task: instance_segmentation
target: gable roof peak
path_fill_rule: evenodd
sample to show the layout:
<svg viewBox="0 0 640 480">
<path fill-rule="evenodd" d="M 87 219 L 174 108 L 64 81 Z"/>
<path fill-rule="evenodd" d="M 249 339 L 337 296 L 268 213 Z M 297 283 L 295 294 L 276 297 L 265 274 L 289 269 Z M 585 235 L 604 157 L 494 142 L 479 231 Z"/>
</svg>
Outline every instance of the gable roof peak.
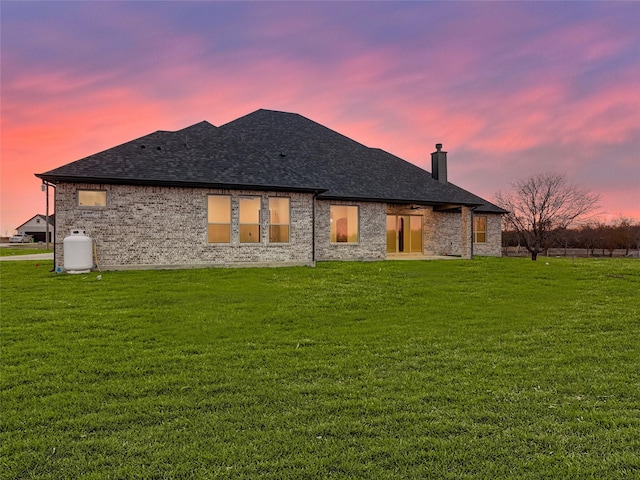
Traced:
<svg viewBox="0 0 640 480">
<path fill-rule="evenodd" d="M 186 127 L 175 131 L 175 133 L 184 133 L 185 131 L 194 130 L 206 130 L 217 129 L 218 127 L 205 120 L 202 121 L 197 123 Z"/>
<path fill-rule="evenodd" d="M 270 109 L 261 108 L 237 118 L 225 124 L 221 125 L 221 128 L 226 126 L 226 125 L 247 119 L 264 119 L 269 118 L 274 119 L 286 117 L 292 117 L 306 118 L 301 115 L 297 113 L 291 112 L 282 111 Z"/>
</svg>

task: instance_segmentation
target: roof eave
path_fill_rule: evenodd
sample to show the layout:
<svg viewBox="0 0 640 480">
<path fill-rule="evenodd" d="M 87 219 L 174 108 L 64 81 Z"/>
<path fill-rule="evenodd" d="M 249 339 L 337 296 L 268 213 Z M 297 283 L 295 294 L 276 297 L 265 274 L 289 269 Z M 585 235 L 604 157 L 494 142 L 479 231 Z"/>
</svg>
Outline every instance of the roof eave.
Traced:
<svg viewBox="0 0 640 480">
<path fill-rule="evenodd" d="M 510 212 L 506 210 L 499 207 L 491 208 L 490 207 L 486 208 L 481 208 L 486 204 L 482 204 L 480 207 L 474 210 L 478 213 L 497 214 L 503 215 L 506 214 L 510 213 Z"/>
<path fill-rule="evenodd" d="M 429 206 L 445 206 L 454 205 L 459 208 L 460 206 L 475 207 L 482 205 L 481 203 L 473 202 L 475 203 L 465 202 L 448 202 L 436 201 L 421 199 L 409 199 L 403 198 L 401 199 L 395 198 L 373 197 L 357 196 L 333 195 L 320 194 L 320 199 L 332 200 L 355 201 L 377 202 L 381 203 L 398 204 L 415 204 Z"/>
<path fill-rule="evenodd" d="M 249 190 L 272 191 L 285 191 L 301 193 L 310 193 L 319 194 L 328 190 L 317 187 L 300 187 L 281 185 L 241 184 L 236 183 L 212 182 L 180 181 L 174 181 L 147 179 L 135 179 L 104 177 L 87 177 L 56 175 L 44 174 L 35 174 L 36 177 L 54 184 L 61 183 L 74 183 L 97 184 L 120 185 L 157 186 L 195 188 L 211 188 L 233 190 L 245 189 Z"/>
</svg>

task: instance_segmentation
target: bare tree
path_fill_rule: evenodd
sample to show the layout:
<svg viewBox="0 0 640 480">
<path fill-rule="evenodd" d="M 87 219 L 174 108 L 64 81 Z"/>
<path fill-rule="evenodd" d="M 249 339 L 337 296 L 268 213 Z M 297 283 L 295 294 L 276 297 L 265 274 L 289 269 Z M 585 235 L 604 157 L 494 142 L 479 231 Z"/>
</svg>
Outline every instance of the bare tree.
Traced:
<svg viewBox="0 0 640 480">
<path fill-rule="evenodd" d="M 532 260 L 536 260 L 538 255 L 545 247 L 551 233 L 557 229 L 564 229 L 584 218 L 596 209 L 600 196 L 585 188 L 568 181 L 565 175 L 554 173 L 542 173 L 523 179 L 515 180 L 512 184 L 512 190 L 507 193 L 497 192 L 495 196 L 496 204 L 509 212 L 505 217 L 505 228 L 516 231 L 522 243 L 530 254 Z"/>
</svg>

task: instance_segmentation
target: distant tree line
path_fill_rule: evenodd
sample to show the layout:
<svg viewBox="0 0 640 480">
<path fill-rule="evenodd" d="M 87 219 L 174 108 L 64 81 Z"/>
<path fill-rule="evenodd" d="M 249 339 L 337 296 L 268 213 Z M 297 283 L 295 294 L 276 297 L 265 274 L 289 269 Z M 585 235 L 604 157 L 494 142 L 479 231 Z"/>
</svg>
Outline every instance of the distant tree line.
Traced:
<svg viewBox="0 0 640 480">
<path fill-rule="evenodd" d="M 583 249 L 586 256 L 613 256 L 615 250 L 621 250 L 625 256 L 640 256 L 640 221 L 624 217 L 620 217 L 608 223 L 597 221 L 593 221 L 575 228 L 558 228 L 551 230 L 542 242 L 541 247 L 542 251 L 555 248 L 554 254 L 574 255 L 569 249 Z M 525 252 L 525 247 L 521 242 L 521 235 L 513 229 L 508 229 L 503 232 L 503 245 L 505 252 L 513 251 L 513 247 L 522 247 Z M 562 252 L 557 252 L 558 248 Z"/>
</svg>

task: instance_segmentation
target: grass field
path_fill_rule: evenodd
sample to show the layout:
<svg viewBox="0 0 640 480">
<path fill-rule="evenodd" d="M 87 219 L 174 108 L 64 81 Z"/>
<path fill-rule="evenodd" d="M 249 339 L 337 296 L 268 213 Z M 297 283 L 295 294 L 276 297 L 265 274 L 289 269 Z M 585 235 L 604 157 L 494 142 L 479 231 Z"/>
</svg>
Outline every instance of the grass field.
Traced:
<svg viewBox="0 0 640 480">
<path fill-rule="evenodd" d="M 37 254 L 49 253 L 53 253 L 53 249 L 38 248 L 29 246 L 18 247 L 4 247 L 0 248 L 0 256 L 28 255 Z"/>
<path fill-rule="evenodd" d="M 2 357 L 1 394 L 2 420 L 0 474 L 3 478 L 56 479 L 182 478 L 285 479 L 499 479 L 617 479 L 640 478 L 640 262 L 635 260 L 503 259 L 320 264 L 315 268 L 237 269 L 111 272 L 71 275 L 49 273 L 51 262 L 4 262 L 0 264 Z"/>
</svg>

